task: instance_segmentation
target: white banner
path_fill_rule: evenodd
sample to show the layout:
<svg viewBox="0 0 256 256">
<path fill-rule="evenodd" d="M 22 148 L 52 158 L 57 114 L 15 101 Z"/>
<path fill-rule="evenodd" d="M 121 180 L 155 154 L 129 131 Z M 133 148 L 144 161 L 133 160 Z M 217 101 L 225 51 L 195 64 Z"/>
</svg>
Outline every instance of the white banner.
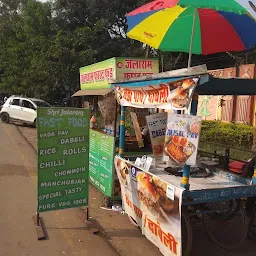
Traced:
<svg viewBox="0 0 256 256">
<path fill-rule="evenodd" d="M 181 223 L 181 206 L 183 189 L 178 187 L 174 187 L 158 177 L 148 173 L 137 167 L 125 160 L 116 156 L 115 159 L 115 165 L 117 174 L 121 185 L 123 205 L 125 212 L 137 222 L 145 236 L 160 249 L 161 253 L 166 256 L 178 256 L 182 255 Z"/>
<path fill-rule="evenodd" d="M 185 110 L 189 105 L 191 101 L 191 97 L 194 90 L 198 82 L 198 78 L 189 78 L 173 82 L 162 84 L 145 86 L 143 87 L 128 87 L 130 88 L 122 87 L 115 87 L 116 97 L 120 105 L 133 107 L 140 108 L 156 108 L 164 109 L 181 110 Z"/>
</svg>

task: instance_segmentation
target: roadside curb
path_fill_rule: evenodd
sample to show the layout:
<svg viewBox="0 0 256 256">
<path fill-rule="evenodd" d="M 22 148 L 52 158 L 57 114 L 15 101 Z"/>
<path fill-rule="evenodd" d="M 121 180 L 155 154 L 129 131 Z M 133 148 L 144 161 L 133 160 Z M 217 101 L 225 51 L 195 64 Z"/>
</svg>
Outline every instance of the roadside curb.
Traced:
<svg viewBox="0 0 256 256">
<path fill-rule="evenodd" d="M 28 144 L 35 152 L 37 155 L 37 150 L 33 145 L 21 131 L 19 127 L 20 126 L 16 126 L 16 127 L 20 134 L 26 141 Z"/>
</svg>

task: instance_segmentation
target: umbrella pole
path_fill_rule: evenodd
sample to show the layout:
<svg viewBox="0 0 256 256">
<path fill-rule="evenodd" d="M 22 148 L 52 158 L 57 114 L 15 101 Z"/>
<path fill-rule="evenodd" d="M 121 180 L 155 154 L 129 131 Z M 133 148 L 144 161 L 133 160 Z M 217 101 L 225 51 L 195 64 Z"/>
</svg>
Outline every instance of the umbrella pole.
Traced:
<svg viewBox="0 0 256 256">
<path fill-rule="evenodd" d="M 188 68 L 192 67 L 191 66 L 192 52 L 193 48 L 194 36 L 195 27 L 196 15 L 196 9 L 195 7 L 194 12 L 193 18 L 192 31 L 190 45 L 189 57 L 188 64 Z"/>
</svg>

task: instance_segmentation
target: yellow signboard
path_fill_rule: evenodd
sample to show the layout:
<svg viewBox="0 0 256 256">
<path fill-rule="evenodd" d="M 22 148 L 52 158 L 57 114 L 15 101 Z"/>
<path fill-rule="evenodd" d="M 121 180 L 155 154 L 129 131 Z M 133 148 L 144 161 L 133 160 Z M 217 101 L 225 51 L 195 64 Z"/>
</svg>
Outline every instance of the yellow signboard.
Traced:
<svg viewBox="0 0 256 256">
<path fill-rule="evenodd" d="M 113 58 L 88 66 L 80 68 L 80 80 L 81 90 L 102 89 L 111 88 L 111 85 L 109 84 L 109 80 L 121 80 L 149 75 L 155 74 L 159 73 L 159 63 L 158 59 L 150 59 L 118 57 L 119 58 Z"/>
</svg>

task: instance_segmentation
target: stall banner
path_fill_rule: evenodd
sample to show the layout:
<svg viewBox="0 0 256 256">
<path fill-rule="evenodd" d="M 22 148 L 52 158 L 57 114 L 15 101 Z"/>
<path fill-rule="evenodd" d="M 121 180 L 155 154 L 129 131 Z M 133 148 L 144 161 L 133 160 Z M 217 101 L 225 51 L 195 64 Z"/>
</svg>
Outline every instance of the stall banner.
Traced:
<svg viewBox="0 0 256 256">
<path fill-rule="evenodd" d="M 38 205 L 37 212 L 44 212 L 62 209 L 79 207 L 84 206 L 88 206 L 88 189 L 89 159 L 88 155 L 89 143 L 89 123 L 90 113 L 89 109 L 59 108 L 37 108 L 37 124 L 38 146 Z"/>
<path fill-rule="evenodd" d="M 196 163 L 198 148 L 199 139 L 201 128 L 201 117 L 185 115 L 177 114 L 168 114 L 167 123 L 166 135 L 165 140 L 165 148 L 164 150 L 166 155 L 173 161 L 179 164 L 184 165 L 184 164 L 191 165 L 195 165 Z"/>
<path fill-rule="evenodd" d="M 169 184 L 159 177 L 144 171 L 131 163 L 117 156 L 115 158 L 115 167 L 121 186 L 123 206 L 125 212 L 137 222 L 145 236 L 160 249 L 161 253 L 166 256 L 178 256 L 182 255 L 181 221 L 181 206 L 183 189 Z"/>
<path fill-rule="evenodd" d="M 111 86 L 107 80 L 116 79 L 115 59 L 113 58 L 112 58 L 101 62 L 84 67 L 80 68 L 80 82 L 81 90 L 89 90 L 102 89 L 111 88 Z"/>
<path fill-rule="evenodd" d="M 167 113 L 157 113 L 159 114 L 150 115 L 146 117 L 148 127 L 151 140 L 152 147 L 153 153 L 155 157 L 162 157 L 164 153 L 164 147 L 165 137 L 167 125 Z"/>
<path fill-rule="evenodd" d="M 123 57 L 121 58 L 113 58 L 97 63 L 84 67 L 80 68 L 80 82 L 81 90 L 90 90 L 111 88 L 111 83 L 110 85 L 109 80 L 124 80 L 137 77 L 145 76 L 159 73 L 159 59 L 151 59 L 131 58 Z"/>
<path fill-rule="evenodd" d="M 105 195 L 110 197 L 112 196 L 113 178 L 113 173 L 114 151 L 114 137 L 102 133 L 94 130 L 90 130 L 89 156 L 89 178 L 91 183 L 96 187 Z"/>
<path fill-rule="evenodd" d="M 135 87 L 129 88 L 116 86 L 115 89 L 116 97 L 120 105 L 133 107 L 140 108 L 156 108 L 178 110 L 185 110 L 189 105 L 191 101 L 192 95 L 195 88 L 199 79 L 197 78 L 189 78 L 173 82 L 155 85 L 150 85 L 142 87 Z"/>
</svg>

